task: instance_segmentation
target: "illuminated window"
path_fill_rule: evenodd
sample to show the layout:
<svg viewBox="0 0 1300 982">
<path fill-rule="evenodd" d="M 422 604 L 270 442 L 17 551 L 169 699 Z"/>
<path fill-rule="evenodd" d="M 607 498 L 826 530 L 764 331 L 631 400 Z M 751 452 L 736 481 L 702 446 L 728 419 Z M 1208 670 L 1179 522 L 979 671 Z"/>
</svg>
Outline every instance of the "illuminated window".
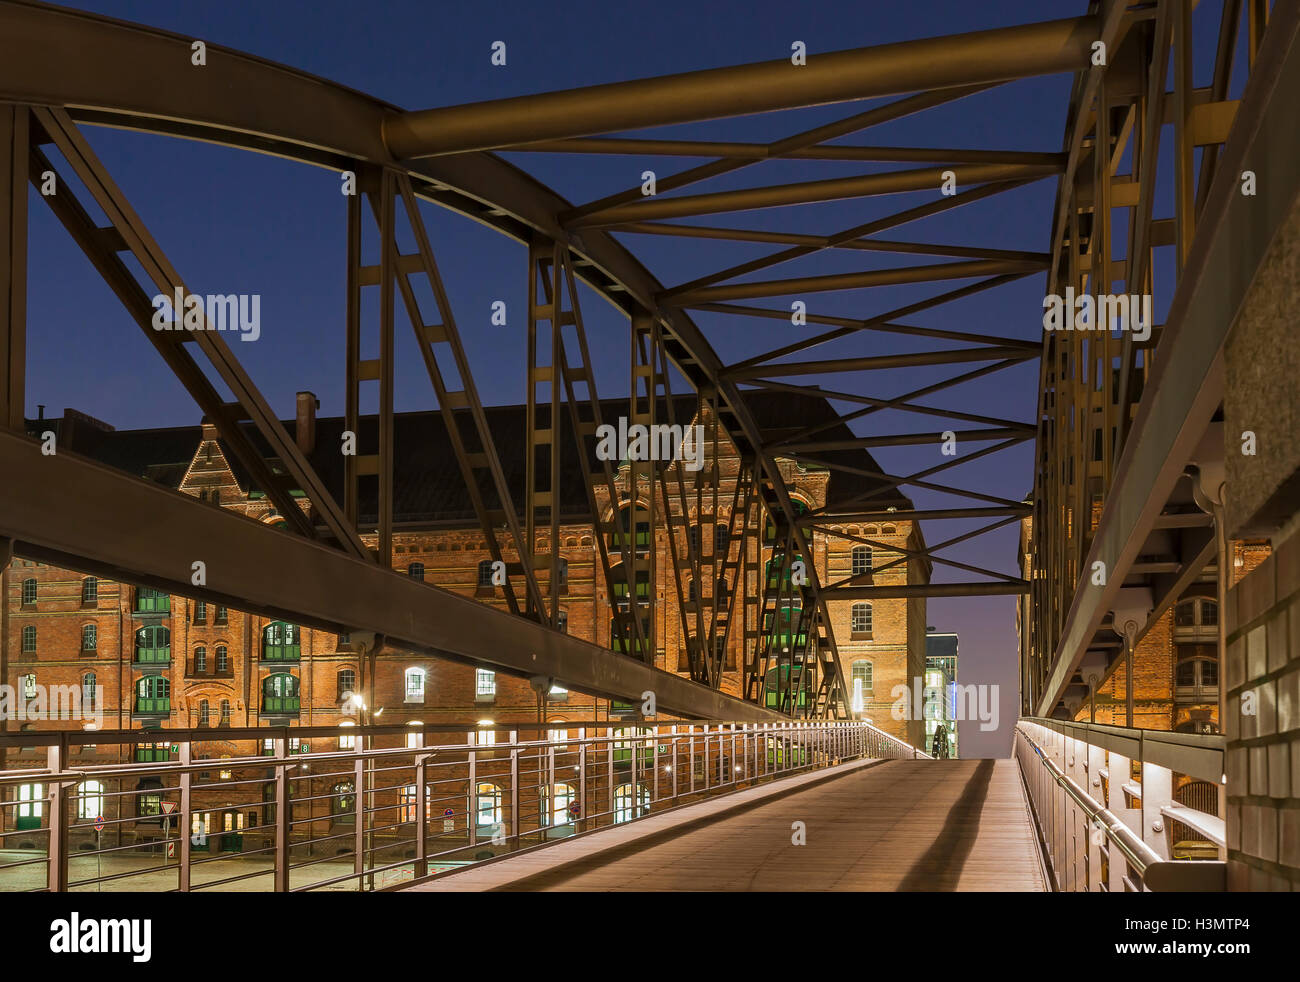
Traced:
<svg viewBox="0 0 1300 982">
<path fill-rule="evenodd" d="M 491 670 L 476 669 L 476 695 L 479 697 L 494 697 L 496 694 L 495 672 Z"/>
<path fill-rule="evenodd" d="M 405 675 L 405 703 L 422 703 L 425 699 L 426 672 L 422 669 L 417 667 L 407 668 Z"/>
<path fill-rule="evenodd" d="M 356 739 L 355 735 L 350 734 L 348 735 L 340 735 L 338 739 L 338 746 L 340 750 L 354 750 L 356 746 Z M 355 723 L 352 721 L 341 721 L 340 727 L 354 727 Z"/>
<path fill-rule="evenodd" d="M 628 784 L 622 784 L 615 789 L 614 802 L 614 823 L 622 823 L 643 816 L 649 812 L 650 804 L 650 792 L 644 785 L 638 785 L 634 796 L 632 785 Z"/>
<path fill-rule="evenodd" d="M 104 787 L 101 782 L 94 780 L 87 780 L 78 785 L 77 794 L 77 814 L 79 819 L 95 819 L 103 814 L 103 799 Z"/>
<path fill-rule="evenodd" d="M 502 793 L 499 787 L 490 783 L 479 783 L 476 787 L 476 799 L 475 812 L 477 825 L 481 827 L 488 826 L 498 826 L 503 822 Z"/>
</svg>

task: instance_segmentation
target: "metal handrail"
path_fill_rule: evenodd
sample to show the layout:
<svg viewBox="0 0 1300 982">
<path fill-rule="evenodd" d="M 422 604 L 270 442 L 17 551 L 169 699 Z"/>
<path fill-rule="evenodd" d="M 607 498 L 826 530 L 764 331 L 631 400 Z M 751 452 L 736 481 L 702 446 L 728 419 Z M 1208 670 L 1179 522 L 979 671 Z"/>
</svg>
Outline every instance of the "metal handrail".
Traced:
<svg viewBox="0 0 1300 982">
<path fill-rule="evenodd" d="M 179 745 L 175 762 L 68 764 L 68 750 L 76 744 L 125 745 L 141 742 L 140 731 L 72 731 L 3 736 L 5 744 L 46 744 L 47 767 L 0 772 L 0 788 L 41 785 L 34 800 L 0 800 L 0 890 L 124 887 L 166 879 L 163 889 L 217 889 L 261 877 L 278 891 L 383 888 L 386 876 L 421 877 L 445 865 L 467 865 L 496 854 L 528 848 L 784 776 L 862 758 L 927 758 L 922 751 L 864 721 L 714 722 L 653 723 L 636 720 L 605 720 L 581 725 L 572 721 L 529 724 L 251 728 L 234 731 L 160 731 L 148 740 Z M 193 752 L 218 735 L 260 748 L 271 738 L 274 752 L 198 760 Z M 350 747 L 291 753 L 289 739 L 350 740 Z M 235 861 L 223 836 L 235 836 L 247 863 Z M 15 842 L 35 847 L 4 861 Z M 459 735 L 464 742 L 430 743 L 435 736 Z M 206 831 L 226 819 L 245 827 Z M 216 781 L 197 778 L 201 772 L 228 772 Z M 481 733 L 500 734 L 500 742 L 479 743 Z M 17 828 L 23 815 L 38 828 Z M 90 817 L 87 807 L 110 813 Z M 45 877 L 30 876 L 43 864 Z"/>
<path fill-rule="evenodd" d="M 1214 828 L 1221 819 L 1171 801 L 1174 774 L 1204 780 L 1211 774 L 1216 785 L 1221 783 L 1224 753 L 1221 738 L 1028 718 L 1017 722 L 1015 751 L 1044 847 L 1044 856 L 1059 889 L 1108 890 L 1123 887 L 1130 890 L 1223 890 L 1227 869 L 1223 862 L 1171 858 L 1166 819 L 1178 821 L 1195 831 Z M 1141 766 L 1140 783 L 1119 780 L 1126 775 L 1111 765 L 1111 754 Z M 1137 806 L 1111 810 L 1105 801 L 1117 792 L 1135 800 Z M 1110 868 L 1111 846 L 1124 859 L 1124 871 Z M 1206 839 L 1218 847 L 1223 859 L 1222 835 Z M 1085 784 L 1102 788 L 1100 802 Z"/>
</svg>

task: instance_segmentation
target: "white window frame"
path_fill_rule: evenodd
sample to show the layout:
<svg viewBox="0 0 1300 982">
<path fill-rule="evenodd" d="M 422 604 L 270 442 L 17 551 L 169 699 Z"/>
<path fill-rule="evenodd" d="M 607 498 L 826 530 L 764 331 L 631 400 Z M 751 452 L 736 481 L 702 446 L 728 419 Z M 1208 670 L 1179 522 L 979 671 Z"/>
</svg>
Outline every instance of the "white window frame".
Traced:
<svg viewBox="0 0 1300 982">
<path fill-rule="evenodd" d="M 409 703 L 424 703 L 426 694 L 427 674 L 423 668 L 411 667 L 404 672 L 404 702 Z M 418 678 L 418 687 L 412 683 Z"/>
</svg>

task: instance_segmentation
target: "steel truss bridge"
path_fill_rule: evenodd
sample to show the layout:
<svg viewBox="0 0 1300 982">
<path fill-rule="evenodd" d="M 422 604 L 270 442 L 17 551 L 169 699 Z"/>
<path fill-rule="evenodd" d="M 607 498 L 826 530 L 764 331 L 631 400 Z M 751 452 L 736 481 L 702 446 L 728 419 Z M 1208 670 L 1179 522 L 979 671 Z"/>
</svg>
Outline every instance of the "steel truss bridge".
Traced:
<svg viewBox="0 0 1300 982">
<path fill-rule="evenodd" d="M 386 644 L 629 701 L 652 689 L 662 713 L 745 725 L 848 715 L 828 603 L 868 597 L 1022 595 L 1024 714 L 1019 753 L 1060 762 L 1033 799 L 1055 788 L 1139 869 L 1162 860 L 1077 778 L 1091 747 L 1122 739 L 1050 730 L 1105 681 L 1178 594 L 1238 536 L 1268 526 L 1224 519 L 1224 343 L 1293 207 L 1300 184 L 1300 134 L 1291 97 L 1300 92 L 1300 4 L 1227 0 L 1213 22 L 1189 0 L 1095 0 L 1077 17 L 812 56 L 804 66 L 768 62 L 413 112 L 269 61 L 209 44 L 206 67 L 158 85 L 153 65 L 189 62 L 192 38 L 22 0 L 0 1 L 0 359 L 0 531 L 7 552 L 334 631 L 372 632 Z M 218 332 L 153 332 L 149 296 L 192 290 L 84 138 L 86 127 L 110 127 L 210 143 L 357 175 L 347 214 L 346 424 L 357 430 L 363 393 L 379 392 L 378 440 L 348 460 L 343 500 L 334 499 Z M 44 200 L 289 525 L 275 530 L 68 453 L 45 457 L 24 422 L 28 186 L 53 169 L 63 191 Z M 873 587 L 861 579 L 780 586 L 749 603 L 797 603 L 807 615 L 805 651 L 747 651 L 745 699 L 722 694 L 715 640 L 733 619 L 689 596 L 684 584 L 736 571 L 771 524 L 778 556 L 808 555 L 811 532 L 832 523 L 880 521 L 888 514 L 899 520 L 990 519 L 974 533 L 932 537 L 921 552 L 862 542 L 967 573 L 963 583 Z M 742 456 L 727 554 L 705 557 L 671 533 L 672 569 L 657 572 L 632 544 L 633 522 L 675 532 L 690 510 L 718 511 L 718 484 L 688 487 L 680 462 L 662 469 L 658 500 L 649 476 L 591 463 L 601 415 L 577 285 L 584 283 L 628 318 L 632 423 L 687 423 L 657 416 L 676 371 Z M 475 513 L 495 558 L 508 562 L 507 613 L 411 580 L 392 570 L 394 337 L 403 314 L 414 332 Z M 430 202 L 515 239 L 528 253 L 527 481 L 522 500 L 512 499 L 441 276 L 420 203 Z M 556 631 L 558 550 L 536 547 L 559 539 L 559 439 L 576 433 L 601 570 L 612 595 L 634 596 L 638 573 L 670 577 L 696 629 L 688 679 L 653 668 L 654 632 L 629 608 L 614 610 L 618 653 Z M 833 143 L 1016 80 L 1050 75 L 1073 77 L 1062 144 L 1035 151 Z M 1048 293 L 1153 295 L 1163 316 L 1146 341 L 1129 332 L 1052 332 L 1037 341 L 907 324 L 909 316 L 942 306 L 959 325 L 961 302 L 986 290 L 1043 273 Z M 965 499 L 962 507 L 887 513 L 869 495 L 847 507 L 799 513 L 776 461 L 782 456 L 836 471 L 838 450 L 935 443 L 946 430 L 987 447 L 913 474 L 862 473 L 889 488 L 925 488 Z M 865 319 L 807 315 L 817 333 L 728 364 L 692 315 L 788 319 L 788 312 L 761 301 L 900 284 L 935 284 L 932 297 Z M 881 238 L 896 229 L 1046 179 L 1058 188 L 1040 252 Z M 593 200 L 569 201 L 496 153 L 508 150 L 539 154 L 611 154 L 708 160 L 662 177 L 652 197 L 636 186 Z M 776 433 L 759 426 L 745 396 L 755 389 L 829 398 L 856 406 L 840 423 L 895 409 L 926 417 L 933 431 L 828 439 L 823 425 Z M 613 233 L 770 244 L 763 257 L 664 285 Z M 914 401 L 1035 359 L 1041 367 L 1036 413 L 1028 422 L 932 408 Z M 631 131 L 843 103 L 843 117 L 771 142 L 625 137 Z M 951 171 L 961 192 L 854 227 L 799 233 L 801 209 L 836 201 L 938 188 Z M 1033 442 L 1032 500 L 1001 499 L 942 482 L 951 466 Z M 1030 516 L 1030 561 L 1021 578 L 956 561 L 945 549 Z M 947 350 L 819 360 L 809 352 L 836 339 L 896 334 L 961 343 Z M 889 399 L 852 387 L 862 372 L 951 365 L 948 379 Z M 901 255 L 904 266 L 778 278 L 791 260 L 836 261 L 861 252 Z M 816 681 L 806 708 L 787 690 L 777 711 L 764 707 L 757 678 L 783 662 Z M 722 191 L 708 183 L 775 159 L 807 171 L 807 180 Z M 777 208 L 788 231 L 708 223 L 696 219 Z M 364 543 L 357 507 L 366 482 L 378 483 L 377 547 Z M 818 177 L 824 161 L 898 163 L 901 167 L 852 177 Z M 1173 211 L 1159 207 L 1157 168 L 1172 160 Z M 1196 64 L 1192 26 L 1217 39 L 1211 65 Z M 844 372 L 844 392 L 803 385 L 801 377 Z M 598 494 L 635 505 L 632 519 L 598 507 Z M 209 565 L 206 588 L 189 583 L 199 545 Z M 365 229 L 380 237 L 379 263 L 362 261 Z M 1156 280 L 1157 257 L 1172 248 L 1174 276 Z M 379 319 L 369 324 L 362 295 L 379 289 Z M 1057 881 L 1087 858 L 1058 853 Z M 816 751 L 829 763 L 867 752 L 858 750 Z M 1243 172 L 1258 175 L 1256 195 L 1242 195 Z M 367 337 L 378 337 L 378 358 L 360 357 Z M 1108 573 L 1101 587 L 1087 575 L 1100 562 Z"/>
</svg>

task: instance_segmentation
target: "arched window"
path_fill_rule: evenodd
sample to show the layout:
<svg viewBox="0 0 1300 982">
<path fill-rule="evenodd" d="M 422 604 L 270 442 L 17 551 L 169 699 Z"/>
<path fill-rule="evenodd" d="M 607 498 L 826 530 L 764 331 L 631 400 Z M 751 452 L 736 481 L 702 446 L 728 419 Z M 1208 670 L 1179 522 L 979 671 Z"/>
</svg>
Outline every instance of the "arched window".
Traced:
<svg viewBox="0 0 1300 982">
<path fill-rule="evenodd" d="M 405 823 L 415 822 L 416 818 L 416 811 L 417 787 L 413 783 L 404 787 L 401 792 L 399 810 L 399 821 Z M 425 785 L 425 816 L 427 821 L 431 815 L 432 797 L 433 786 Z"/>
<path fill-rule="evenodd" d="M 229 670 L 228 650 L 225 644 L 218 644 L 215 649 L 216 655 L 216 673 L 223 674 Z"/>
<path fill-rule="evenodd" d="M 892 535 L 896 534 L 896 526 L 887 524 L 881 526 L 881 535 Z"/>
<path fill-rule="evenodd" d="M 222 699 L 220 705 L 220 721 L 219 725 L 223 727 L 229 727 L 231 722 L 231 712 L 230 701 L 227 699 Z"/>
<path fill-rule="evenodd" d="M 222 605 L 216 605 L 214 615 L 214 624 L 223 625 L 228 622 L 228 610 L 226 606 Z"/>
<path fill-rule="evenodd" d="M 689 551 L 697 556 L 701 554 L 702 550 L 701 541 L 702 539 L 701 528 L 699 524 L 693 524 L 688 527 L 687 534 Z"/>
<path fill-rule="evenodd" d="M 35 672 L 21 675 L 19 679 L 20 684 L 20 688 L 23 694 L 24 698 L 29 699 L 35 698 L 37 690 L 37 684 Z"/>
<path fill-rule="evenodd" d="M 861 602 L 852 604 L 851 613 L 851 631 L 854 636 L 869 636 L 872 632 L 872 605 L 868 602 Z"/>
<path fill-rule="evenodd" d="M 355 694 L 357 683 L 356 671 L 350 668 L 346 668 L 338 671 L 337 676 L 337 697 L 339 701 L 351 699 Z"/>
<path fill-rule="evenodd" d="M 412 666 L 405 671 L 405 703 L 424 703 L 425 697 L 426 673 L 424 669 Z"/>
<path fill-rule="evenodd" d="M 103 803 L 104 787 L 102 783 L 96 780 L 87 780 L 80 783 L 77 788 L 77 815 L 80 820 L 95 820 L 103 814 Z"/>
<path fill-rule="evenodd" d="M 83 702 L 88 705 L 94 705 L 97 695 L 97 677 L 95 672 L 86 672 L 82 678 L 82 694 Z"/>
<path fill-rule="evenodd" d="M 262 714 L 275 714 L 296 713 L 300 711 L 300 685 L 298 677 L 285 673 L 275 673 L 263 679 L 262 688 L 263 701 Z"/>
<path fill-rule="evenodd" d="M 92 623 L 83 626 L 82 631 L 82 641 L 81 646 L 82 650 L 88 652 L 97 650 L 97 625 Z"/>
<path fill-rule="evenodd" d="M 872 572 L 872 551 L 870 546 L 862 545 L 855 545 L 851 552 L 851 561 L 852 565 L 851 572 L 853 576 L 868 574 Z"/>
<path fill-rule="evenodd" d="M 138 680 L 136 687 L 136 714 L 163 714 L 170 713 L 170 680 L 162 675 L 147 675 Z"/>
<path fill-rule="evenodd" d="M 340 734 L 338 741 L 338 748 L 341 750 L 355 750 L 356 746 L 356 735 L 350 734 Z M 344 720 L 339 723 L 341 728 L 348 728 L 355 727 L 355 722 L 351 720 Z"/>
<path fill-rule="evenodd" d="M 686 598 L 688 602 L 692 602 L 697 599 L 696 592 L 696 584 L 694 578 L 688 580 L 687 589 L 687 596 Z"/>
<path fill-rule="evenodd" d="M 206 674 L 207 670 L 207 651 L 205 646 L 200 645 L 195 648 L 193 672 L 198 675 Z"/>
<path fill-rule="evenodd" d="M 726 577 L 723 575 L 718 578 L 715 591 L 715 601 L 719 604 L 724 604 L 728 601 L 730 587 Z"/>
<path fill-rule="evenodd" d="M 638 784 L 635 790 L 635 795 L 631 784 L 622 784 L 615 789 L 614 802 L 614 823 L 621 823 L 640 817 L 648 813 L 650 809 L 650 791 L 643 785 Z"/>
<path fill-rule="evenodd" d="M 852 661 L 851 668 L 851 683 L 856 693 L 859 688 L 863 693 L 873 691 L 873 665 L 872 661 L 864 659 Z"/>
<path fill-rule="evenodd" d="M 262 661 L 299 661 L 301 654 L 300 634 L 301 630 L 298 626 L 281 621 L 274 621 L 267 625 L 262 631 Z"/>
<path fill-rule="evenodd" d="M 407 568 L 407 573 L 408 577 L 414 580 L 423 581 L 425 577 L 425 567 L 423 563 L 417 562 L 411 562 Z"/>
<path fill-rule="evenodd" d="M 28 578 L 23 580 L 21 590 L 21 601 L 22 605 L 33 605 L 37 602 L 38 590 L 38 584 L 36 578 Z"/>
<path fill-rule="evenodd" d="M 193 623 L 198 624 L 205 623 L 207 618 L 207 602 L 201 601 L 195 601 L 193 612 Z"/>
<path fill-rule="evenodd" d="M 554 789 L 542 788 L 542 801 L 540 811 L 543 824 L 556 827 L 568 824 L 573 818 L 570 812 L 570 806 L 577 802 L 577 795 L 573 785 L 561 783 L 555 785 Z"/>
<path fill-rule="evenodd" d="M 210 707 L 209 700 L 205 699 L 199 701 L 198 720 L 198 727 L 208 727 L 210 724 Z"/>
<path fill-rule="evenodd" d="M 619 509 L 615 524 L 615 529 L 610 538 L 610 546 L 615 550 L 622 550 L 625 541 L 639 551 L 649 547 L 650 537 L 650 526 L 648 513 L 644 507 L 635 508 L 635 520 L 633 516 L 633 509 L 629 503 L 623 503 Z"/>
<path fill-rule="evenodd" d="M 135 604 L 135 611 L 143 613 L 165 613 L 170 611 L 170 595 L 149 587 L 138 587 L 136 591 Z"/>
<path fill-rule="evenodd" d="M 97 603 L 97 580 L 94 576 L 84 578 L 82 582 L 82 593 L 81 602 L 83 606 L 95 606 Z"/>
<path fill-rule="evenodd" d="M 476 785 L 475 806 L 476 823 L 480 828 L 500 826 L 503 820 L 502 797 L 501 789 L 493 783 L 481 782 Z"/>
<path fill-rule="evenodd" d="M 718 522 L 714 527 L 714 553 L 719 556 L 725 556 L 729 548 L 730 536 L 730 530 L 728 525 Z"/>
<path fill-rule="evenodd" d="M 550 729 L 547 734 L 547 739 L 552 743 L 558 745 L 562 745 L 566 743 L 568 739 L 568 730 L 562 726 Z M 566 722 L 563 718 L 554 718 L 549 721 L 553 724 L 562 724 Z"/>
<path fill-rule="evenodd" d="M 133 661 L 142 664 L 164 664 L 170 662 L 170 629 L 163 625 L 146 625 L 136 631 Z"/>
<path fill-rule="evenodd" d="M 21 651 L 25 653 L 33 653 L 36 651 L 37 631 L 35 626 L 29 625 L 22 628 Z"/>
<path fill-rule="evenodd" d="M 568 587 L 568 560 L 561 557 L 558 561 L 558 569 L 557 588 L 561 591 L 566 591 Z"/>
<path fill-rule="evenodd" d="M 491 588 L 494 586 L 493 581 L 493 561 L 490 559 L 479 561 L 477 568 L 477 586 L 480 588 Z"/>
</svg>

